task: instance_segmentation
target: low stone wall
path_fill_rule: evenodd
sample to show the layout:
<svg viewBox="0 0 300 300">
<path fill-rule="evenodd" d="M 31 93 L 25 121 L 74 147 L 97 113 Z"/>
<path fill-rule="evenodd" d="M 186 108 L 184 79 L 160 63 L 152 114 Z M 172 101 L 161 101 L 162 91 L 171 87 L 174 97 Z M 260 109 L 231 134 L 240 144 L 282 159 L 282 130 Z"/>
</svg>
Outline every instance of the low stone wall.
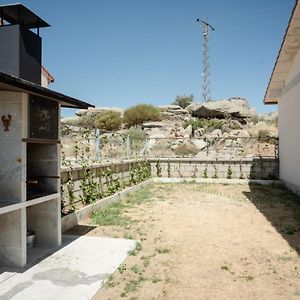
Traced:
<svg viewBox="0 0 300 300">
<path fill-rule="evenodd" d="M 209 178 L 256 179 L 278 179 L 279 175 L 279 162 L 277 158 L 259 157 L 257 158 L 231 159 L 206 159 L 206 160 L 190 158 L 165 158 L 149 159 L 150 163 L 151 163 L 152 177 L 179 178 Z"/>
<path fill-rule="evenodd" d="M 71 168 L 62 168 L 61 175 L 61 190 L 62 208 L 63 212 L 67 212 L 70 208 L 70 206 L 75 205 L 78 209 L 82 204 L 82 197 L 84 197 L 84 181 L 87 181 L 87 189 L 88 187 L 88 180 L 92 178 L 93 183 L 95 183 L 94 190 L 98 193 L 97 198 L 104 197 L 115 193 L 127 186 L 133 185 L 141 181 L 139 178 L 135 178 L 137 168 L 145 163 L 144 159 L 138 159 L 134 160 L 127 160 L 116 162 L 94 164 L 85 168 L 91 172 L 90 178 L 86 179 L 86 174 L 84 168 L 78 165 Z"/>
</svg>

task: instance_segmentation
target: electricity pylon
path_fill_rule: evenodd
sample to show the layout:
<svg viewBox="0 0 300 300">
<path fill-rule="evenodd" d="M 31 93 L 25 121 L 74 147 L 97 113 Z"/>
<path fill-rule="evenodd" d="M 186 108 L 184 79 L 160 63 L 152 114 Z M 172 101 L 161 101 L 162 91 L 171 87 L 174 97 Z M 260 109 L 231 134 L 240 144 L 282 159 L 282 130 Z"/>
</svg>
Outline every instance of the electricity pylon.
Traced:
<svg viewBox="0 0 300 300">
<path fill-rule="evenodd" d="M 209 31 L 214 29 L 210 24 L 198 18 L 194 21 L 201 23 L 203 30 L 203 70 L 202 74 L 203 80 L 202 91 L 203 101 L 206 102 L 211 101 L 211 92 L 210 73 L 209 52 L 209 41 L 208 39 L 209 35 Z"/>
</svg>

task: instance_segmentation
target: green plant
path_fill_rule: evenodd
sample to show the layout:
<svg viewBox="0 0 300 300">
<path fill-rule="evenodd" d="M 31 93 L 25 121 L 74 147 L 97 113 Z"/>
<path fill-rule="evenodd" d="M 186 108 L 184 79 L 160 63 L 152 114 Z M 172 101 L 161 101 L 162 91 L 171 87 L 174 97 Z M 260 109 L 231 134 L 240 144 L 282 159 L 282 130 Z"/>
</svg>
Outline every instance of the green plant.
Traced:
<svg viewBox="0 0 300 300">
<path fill-rule="evenodd" d="M 171 104 L 178 105 L 183 108 L 185 108 L 192 103 L 194 99 L 194 95 L 192 94 L 189 96 L 185 96 L 187 95 L 181 96 L 176 96 L 176 98 L 174 102 Z"/>
<path fill-rule="evenodd" d="M 218 177 L 217 172 L 217 168 L 214 164 L 214 174 L 212 178 L 217 179 Z"/>
<path fill-rule="evenodd" d="M 135 265 L 131 267 L 131 271 L 135 273 L 136 274 L 142 274 L 143 272 L 142 271 L 136 263 Z"/>
<path fill-rule="evenodd" d="M 158 247 L 154 250 L 158 253 L 161 254 L 169 253 L 170 251 L 170 249 L 166 247 Z"/>
<path fill-rule="evenodd" d="M 93 203 L 97 199 L 99 194 L 97 184 L 94 179 L 94 173 L 89 165 L 87 161 L 83 161 L 82 160 L 81 165 L 83 169 L 81 183 L 80 182 L 80 187 L 82 191 L 82 195 L 80 195 L 80 198 L 83 204 Z"/>
<path fill-rule="evenodd" d="M 244 179 L 244 176 L 242 170 L 242 166 L 241 162 L 239 166 L 240 174 L 239 179 Z"/>
<path fill-rule="evenodd" d="M 162 168 L 160 164 L 160 161 L 157 161 L 156 165 L 157 177 L 162 177 Z"/>
<path fill-rule="evenodd" d="M 169 161 L 168 160 L 167 166 L 167 170 L 168 178 L 172 177 L 171 176 L 171 165 Z"/>
<path fill-rule="evenodd" d="M 122 274 L 126 271 L 127 267 L 126 269 L 126 264 L 121 264 L 118 268 L 119 272 Z"/>
<path fill-rule="evenodd" d="M 231 166 L 229 164 L 227 172 L 227 179 L 232 179 L 232 174 L 233 174 Z"/>
<path fill-rule="evenodd" d="M 128 251 L 128 255 L 131 256 L 136 256 L 138 252 L 142 250 L 142 246 L 141 242 L 137 241 L 135 245 L 135 248 L 131 250 Z"/>
<path fill-rule="evenodd" d="M 207 166 L 206 166 L 203 173 L 203 178 L 208 178 L 207 171 Z"/>
<path fill-rule="evenodd" d="M 142 258 L 141 258 L 143 261 L 143 266 L 146 267 L 150 265 L 151 256 L 142 256 Z"/>
<path fill-rule="evenodd" d="M 259 129 L 258 134 L 258 138 L 261 139 L 265 138 L 270 137 L 270 131 L 267 129 Z"/>
<path fill-rule="evenodd" d="M 161 278 L 154 276 L 152 279 L 152 283 L 155 283 L 153 284 L 160 282 L 161 280 Z"/>
<path fill-rule="evenodd" d="M 125 123 L 128 127 L 141 124 L 146 121 L 151 121 L 160 120 L 160 112 L 157 108 L 152 105 L 144 104 L 140 104 L 135 106 L 134 106 L 126 110 L 125 110 L 123 119 Z"/>
<path fill-rule="evenodd" d="M 97 128 L 107 131 L 112 131 L 117 130 L 120 128 L 122 121 L 120 112 L 114 111 L 106 111 L 96 115 L 93 122 L 94 122 L 94 127 Z"/>
<path fill-rule="evenodd" d="M 251 164 L 249 178 L 251 179 L 255 179 L 256 178 L 255 165 L 256 164 Z"/>
</svg>

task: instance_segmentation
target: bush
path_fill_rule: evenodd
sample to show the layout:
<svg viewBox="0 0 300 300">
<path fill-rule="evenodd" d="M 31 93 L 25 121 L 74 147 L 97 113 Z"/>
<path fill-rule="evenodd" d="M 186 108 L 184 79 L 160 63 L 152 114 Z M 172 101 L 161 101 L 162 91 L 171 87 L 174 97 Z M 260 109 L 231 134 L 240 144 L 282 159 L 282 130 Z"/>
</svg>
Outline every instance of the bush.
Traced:
<svg viewBox="0 0 300 300">
<path fill-rule="evenodd" d="M 176 98 L 174 102 L 171 104 L 178 105 L 183 108 L 185 108 L 192 103 L 194 99 L 194 95 L 191 94 L 190 96 L 176 96 Z"/>
<path fill-rule="evenodd" d="M 94 123 L 94 127 L 97 128 L 107 131 L 112 131 L 117 130 L 120 128 L 122 120 L 121 121 L 121 116 L 120 112 L 112 111 L 106 111 L 102 113 L 95 116 L 93 123 Z"/>
<path fill-rule="evenodd" d="M 126 110 L 124 114 L 124 121 L 127 125 L 129 127 L 136 125 L 139 125 L 146 121 L 155 121 L 160 120 L 160 113 L 158 109 L 152 105 L 145 104 L 141 104 L 132 107 Z"/>
<path fill-rule="evenodd" d="M 262 138 L 260 139 L 270 137 L 270 131 L 267 129 L 260 129 L 258 132 L 258 138 Z"/>
<path fill-rule="evenodd" d="M 146 138 L 146 134 L 141 128 L 133 126 L 134 127 L 130 127 L 130 129 L 128 131 L 128 135 L 131 141 L 141 142 L 145 140 Z"/>
<path fill-rule="evenodd" d="M 185 143 L 177 146 L 174 151 L 177 157 L 178 156 L 184 157 L 187 156 L 195 156 L 199 151 L 197 147 L 193 145 Z"/>
</svg>

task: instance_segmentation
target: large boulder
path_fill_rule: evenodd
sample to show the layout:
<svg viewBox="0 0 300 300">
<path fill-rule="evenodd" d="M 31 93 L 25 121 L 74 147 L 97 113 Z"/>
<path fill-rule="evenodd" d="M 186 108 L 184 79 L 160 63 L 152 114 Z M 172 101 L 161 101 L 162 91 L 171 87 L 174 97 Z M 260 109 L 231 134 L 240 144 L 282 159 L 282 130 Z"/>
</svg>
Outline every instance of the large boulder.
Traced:
<svg viewBox="0 0 300 300">
<path fill-rule="evenodd" d="M 188 115 L 189 117 L 189 112 L 178 105 L 163 105 L 165 106 L 160 106 L 158 107 L 161 113 L 161 116 L 165 118 L 163 119 L 169 119 L 169 120 L 173 119 L 184 120 Z"/>
<path fill-rule="evenodd" d="M 94 108 L 90 107 L 87 109 L 81 109 L 77 111 L 76 110 L 76 115 L 80 117 L 85 116 L 94 116 L 102 113 L 108 111 L 112 111 L 119 112 L 122 116 L 124 113 L 124 109 L 116 107 L 96 107 Z"/>
<path fill-rule="evenodd" d="M 230 117 L 235 119 L 242 120 L 251 117 L 252 113 L 247 101 L 242 98 L 227 98 L 229 99 L 218 101 L 213 101 L 202 103 L 193 103 L 189 105 L 186 109 L 193 116 L 201 118 L 225 118 Z"/>
</svg>

